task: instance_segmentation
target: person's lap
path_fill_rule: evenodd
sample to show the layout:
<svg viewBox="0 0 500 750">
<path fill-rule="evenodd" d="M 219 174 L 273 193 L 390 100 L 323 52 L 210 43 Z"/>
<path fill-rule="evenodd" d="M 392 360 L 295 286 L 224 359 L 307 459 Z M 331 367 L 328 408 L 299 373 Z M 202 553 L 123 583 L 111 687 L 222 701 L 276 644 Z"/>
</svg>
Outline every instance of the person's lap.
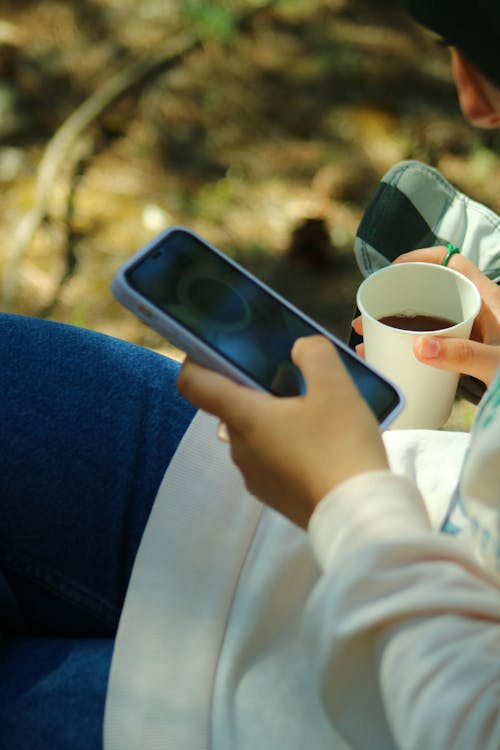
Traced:
<svg viewBox="0 0 500 750">
<path fill-rule="evenodd" d="M 102 729 L 107 683 L 113 648 L 113 639 L 20 638 L 4 640 L 0 645 L 0 746 L 6 750 L 100 750 L 102 746 Z"/>
<path fill-rule="evenodd" d="M 80 715 L 78 735 L 86 749 L 99 748 L 103 706 L 114 636 L 135 554 L 162 476 L 194 412 L 174 390 L 179 364 L 144 349 L 88 331 L 27 318 L 0 315 L 0 629 L 5 635 L 0 647 L 0 722 L 4 748 L 76 748 L 75 722 Z"/>
</svg>

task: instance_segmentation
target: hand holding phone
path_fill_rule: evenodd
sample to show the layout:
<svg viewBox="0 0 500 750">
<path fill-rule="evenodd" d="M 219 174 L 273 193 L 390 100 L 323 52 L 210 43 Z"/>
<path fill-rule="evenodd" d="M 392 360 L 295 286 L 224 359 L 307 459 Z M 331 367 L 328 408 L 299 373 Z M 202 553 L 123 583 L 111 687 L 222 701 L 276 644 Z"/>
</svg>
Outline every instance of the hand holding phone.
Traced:
<svg viewBox="0 0 500 750">
<path fill-rule="evenodd" d="M 291 359 L 292 346 L 298 338 L 320 334 L 332 341 L 359 391 L 374 413 L 381 427 L 387 426 L 402 408 L 403 400 L 397 389 L 335 337 L 231 259 L 189 230 L 174 226 L 162 233 L 120 268 L 113 279 L 112 290 L 118 300 L 196 362 L 230 377 L 237 382 L 281 396 L 293 396 L 305 393 L 305 384 L 300 372 Z"/>
<path fill-rule="evenodd" d="M 365 402 L 359 396 L 332 343 L 322 336 L 310 336 L 296 341 L 292 350 L 292 358 L 304 377 L 308 392 L 301 398 L 271 398 L 266 394 L 237 384 L 188 360 L 183 365 L 178 381 L 179 392 L 195 406 L 215 416 L 226 425 L 231 445 L 231 457 L 244 478 L 247 489 L 255 496 L 299 526 L 306 528 L 314 508 L 328 492 L 343 482 L 361 473 L 388 470 L 388 464 L 377 421 Z"/>
</svg>

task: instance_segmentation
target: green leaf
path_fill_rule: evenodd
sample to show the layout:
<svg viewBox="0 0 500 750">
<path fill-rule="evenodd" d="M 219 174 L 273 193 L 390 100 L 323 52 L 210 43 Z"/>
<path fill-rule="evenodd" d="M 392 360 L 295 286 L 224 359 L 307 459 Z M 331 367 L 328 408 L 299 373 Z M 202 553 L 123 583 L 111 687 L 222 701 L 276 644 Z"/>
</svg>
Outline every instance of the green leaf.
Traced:
<svg viewBox="0 0 500 750">
<path fill-rule="evenodd" d="M 183 7 L 184 13 L 196 27 L 200 35 L 206 39 L 216 39 L 225 42 L 229 41 L 234 38 L 236 23 L 236 13 L 219 4 L 215 4 L 207 0 L 188 0 Z"/>
</svg>

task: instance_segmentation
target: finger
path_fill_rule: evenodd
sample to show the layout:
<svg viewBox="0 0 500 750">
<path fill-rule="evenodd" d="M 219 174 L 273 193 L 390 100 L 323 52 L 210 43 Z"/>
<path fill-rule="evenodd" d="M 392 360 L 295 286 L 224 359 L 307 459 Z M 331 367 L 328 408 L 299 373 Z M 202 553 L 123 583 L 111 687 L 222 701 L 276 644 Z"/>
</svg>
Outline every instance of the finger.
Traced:
<svg viewBox="0 0 500 750">
<path fill-rule="evenodd" d="M 361 336 L 363 335 L 363 331 L 362 318 L 361 316 L 357 316 L 352 322 L 352 327 L 355 332 L 356 333 Z"/>
<path fill-rule="evenodd" d="M 422 362 L 441 369 L 473 376 L 482 381 L 487 385 L 491 383 L 500 362 L 500 347 L 488 345 L 469 340 L 440 337 L 418 336 L 414 345 L 415 356 Z"/>
<path fill-rule="evenodd" d="M 447 248 L 444 246 L 434 246 L 432 247 L 424 248 L 411 251 L 402 254 L 393 261 L 394 264 L 408 262 L 426 262 L 438 264 L 442 263 L 447 253 Z"/>
<path fill-rule="evenodd" d="M 415 250 L 398 256 L 393 262 L 394 264 L 408 262 L 427 262 L 441 265 L 447 254 L 448 248 L 444 246 L 436 246 Z M 469 259 L 459 253 L 454 253 L 446 266 L 463 274 L 476 284 L 480 283 L 486 278 L 479 270 Z"/>
<path fill-rule="evenodd" d="M 333 343 L 325 337 L 317 335 L 298 339 L 295 343 L 292 350 L 292 360 L 301 371 L 306 382 L 307 390 L 315 391 L 327 388 L 331 392 L 334 383 L 340 380 L 350 380 Z"/>
<path fill-rule="evenodd" d="M 252 409 L 252 403 L 255 398 L 265 398 L 267 394 L 263 394 L 238 384 L 226 377 L 189 360 L 185 360 L 177 381 L 177 387 L 180 394 L 196 407 L 217 417 L 231 428 L 248 409 Z"/>
<path fill-rule="evenodd" d="M 363 343 L 359 343 L 361 344 L 356 345 L 355 350 L 358 356 L 359 356 L 364 359 L 365 357 L 365 344 Z"/>
<path fill-rule="evenodd" d="M 218 415 L 220 408 L 218 404 L 224 388 L 231 385 L 226 378 L 221 375 L 199 365 L 187 358 L 181 368 L 177 381 L 177 389 L 182 396 L 196 407 Z"/>
</svg>

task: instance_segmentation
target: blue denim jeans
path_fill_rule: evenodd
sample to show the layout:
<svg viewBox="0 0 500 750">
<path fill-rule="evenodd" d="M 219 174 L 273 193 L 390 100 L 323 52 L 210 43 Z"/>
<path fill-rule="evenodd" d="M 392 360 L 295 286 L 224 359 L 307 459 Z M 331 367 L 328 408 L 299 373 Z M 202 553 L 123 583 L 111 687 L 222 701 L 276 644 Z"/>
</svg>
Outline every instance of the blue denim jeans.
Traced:
<svg viewBox="0 0 500 750">
<path fill-rule="evenodd" d="M 0 633 L 0 747 L 4 750 L 99 750 L 102 746 L 102 717 L 114 637 L 136 552 L 162 476 L 195 411 L 175 391 L 178 363 L 136 346 L 79 328 L 34 319 L 0 314 Z"/>
</svg>

